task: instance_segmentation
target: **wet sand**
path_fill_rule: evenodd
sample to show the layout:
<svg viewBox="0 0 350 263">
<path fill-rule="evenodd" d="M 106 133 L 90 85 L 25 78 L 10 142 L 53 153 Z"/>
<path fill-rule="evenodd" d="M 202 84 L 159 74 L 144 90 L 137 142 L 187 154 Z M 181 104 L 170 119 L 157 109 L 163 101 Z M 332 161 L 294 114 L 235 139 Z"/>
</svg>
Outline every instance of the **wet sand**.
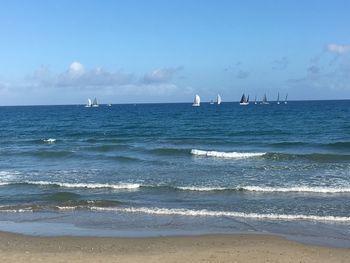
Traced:
<svg viewBox="0 0 350 263">
<path fill-rule="evenodd" d="M 350 256 L 350 249 L 325 247 L 302 244 L 279 237 L 264 235 L 214 235 L 144 238 L 111 238 L 89 237 L 36 237 L 0 232 L 0 262 L 140 262 L 144 263 L 151 262 L 283 262 L 349 262 Z"/>
</svg>

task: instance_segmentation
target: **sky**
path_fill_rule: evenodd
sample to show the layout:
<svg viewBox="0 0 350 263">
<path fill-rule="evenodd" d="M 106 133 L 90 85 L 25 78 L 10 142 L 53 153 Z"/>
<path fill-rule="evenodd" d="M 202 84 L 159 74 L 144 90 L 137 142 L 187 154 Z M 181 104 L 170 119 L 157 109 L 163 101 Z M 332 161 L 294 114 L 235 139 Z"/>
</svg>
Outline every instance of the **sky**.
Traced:
<svg viewBox="0 0 350 263">
<path fill-rule="evenodd" d="M 0 105 L 85 104 L 88 98 L 97 98 L 100 103 L 144 103 L 191 102 L 197 93 L 203 101 L 211 101 L 220 92 L 223 101 L 238 101 L 243 92 L 259 99 L 266 93 L 269 100 L 276 100 L 278 92 L 282 98 L 288 93 L 291 100 L 325 99 L 350 99 L 350 1 L 332 0 L 280 0 L 243 0 L 174 0 L 170 1 L 150 0 L 94 0 L 86 1 L 2 0 L 0 11 Z"/>
</svg>

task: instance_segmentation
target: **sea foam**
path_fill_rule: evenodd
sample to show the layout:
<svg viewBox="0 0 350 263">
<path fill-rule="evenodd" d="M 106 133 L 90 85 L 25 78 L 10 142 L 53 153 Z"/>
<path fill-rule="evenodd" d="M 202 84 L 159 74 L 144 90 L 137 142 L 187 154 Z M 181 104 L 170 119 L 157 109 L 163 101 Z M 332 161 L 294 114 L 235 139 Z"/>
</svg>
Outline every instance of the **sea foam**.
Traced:
<svg viewBox="0 0 350 263">
<path fill-rule="evenodd" d="M 138 184 L 129 183 L 111 184 L 91 183 L 67 183 L 59 182 L 39 181 L 27 181 L 24 183 L 36 185 L 51 186 L 49 185 L 70 188 L 92 188 L 90 189 L 99 188 L 122 189 L 136 189 L 140 187 L 140 185 Z"/>
<path fill-rule="evenodd" d="M 291 192 L 310 193 L 323 193 L 327 194 L 338 193 L 350 193 L 350 188 L 335 187 L 309 186 L 300 186 L 280 187 L 258 186 L 248 186 L 226 187 L 204 186 L 180 186 L 175 188 L 177 189 L 185 191 L 237 191 L 258 192 L 262 192 L 271 193 L 276 192 L 287 193 Z"/>
<path fill-rule="evenodd" d="M 202 156 L 211 157 L 222 158 L 241 159 L 246 158 L 257 157 L 265 155 L 267 153 L 262 153 L 242 152 L 228 152 L 210 151 L 206 151 L 202 150 L 192 149 L 191 152 L 192 155 Z"/>
<path fill-rule="evenodd" d="M 56 141 L 57 140 L 53 138 L 49 138 L 47 139 L 43 139 L 42 141 L 46 143 L 50 143 L 48 144 L 52 143 L 55 143 Z"/>
<path fill-rule="evenodd" d="M 204 209 L 202 210 L 180 209 L 174 209 L 151 207 L 153 208 L 141 207 L 138 208 L 134 207 L 127 208 L 113 207 L 92 207 L 89 209 L 96 211 L 118 212 L 137 213 L 142 213 L 154 215 L 168 215 L 191 216 L 216 217 L 226 217 L 239 218 L 256 219 L 279 220 L 289 221 L 294 220 L 321 221 L 337 222 L 341 222 L 350 223 L 350 217 L 334 216 L 320 216 L 314 215 L 292 214 L 277 214 L 271 213 L 267 214 L 251 213 L 247 213 L 231 211 L 212 211 Z"/>
</svg>

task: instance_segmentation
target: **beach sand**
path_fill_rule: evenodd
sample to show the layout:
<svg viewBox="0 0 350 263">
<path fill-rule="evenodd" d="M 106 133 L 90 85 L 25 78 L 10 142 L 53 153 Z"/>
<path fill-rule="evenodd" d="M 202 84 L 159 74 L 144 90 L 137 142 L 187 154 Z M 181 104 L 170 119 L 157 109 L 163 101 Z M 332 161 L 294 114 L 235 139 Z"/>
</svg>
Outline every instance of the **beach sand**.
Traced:
<svg viewBox="0 0 350 263">
<path fill-rule="evenodd" d="M 111 238 L 89 237 L 36 237 L 0 232 L 0 262 L 108 262 L 140 262 L 144 263 L 151 262 L 350 262 L 350 249 L 325 247 L 302 244 L 279 237 L 264 235 L 214 235 L 146 238 Z"/>
</svg>

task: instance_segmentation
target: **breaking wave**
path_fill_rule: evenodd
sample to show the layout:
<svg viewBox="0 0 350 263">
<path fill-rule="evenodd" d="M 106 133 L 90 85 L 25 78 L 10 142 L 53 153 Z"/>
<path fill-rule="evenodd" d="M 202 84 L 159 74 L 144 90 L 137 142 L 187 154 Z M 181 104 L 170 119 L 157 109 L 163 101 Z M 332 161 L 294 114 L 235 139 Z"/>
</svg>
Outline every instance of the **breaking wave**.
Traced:
<svg viewBox="0 0 350 263">
<path fill-rule="evenodd" d="M 177 209 L 159 208 L 155 207 L 151 208 L 143 207 L 138 208 L 134 207 L 127 208 L 115 207 L 109 207 L 105 208 L 99 207 L 91 207 L 91 210 L 95 211 L 118 212 L 138 213 L 142 213 L 154 215 L 168 215 L 191 216 L 220 217 L 244 218 L 251 219 L 286 220 L 284 221 L 298 220 L 318 221 L 339 222 L 343 222 L 350 223 L 350 217 L 334 216 L 319 216 L 315 215 L 291 214 L 277 214 L 269 213 L 271 214 L 248 213 L 229 211 L 213 211 L 204 209 L 200 210 L 182 209 Z"/>
<path fill-rule="evenodd" d="M 51 144 L 51 143 L 55 143 L 56 141 L 56 139 L 54 138 L 47 138 L 49 139 L 44 139 L 42 140 L 43 142 Z"/>
<path fill-rule="evenodd" d="M 226 152 L 210 151 L 206 151 L 202 150 L 192 149 L 191 152 L 192 155 L 210 157 L 222 158 L 239 159 L 255 157 L 259 157 L 264 155 L 267 153 L 262 153 L 242 152 Z"/>
<path fill-rule="evenodd" d="M 91 183 L 65 183 L 59 182 L 39 181 L 27 181 L 24 183 L 34 185 L 51 186 L 55 186 L 69 188 L 87 188 L 94 189 L 100 188 L 119 189 L 136 189 L 140 187 L 140 184 L 129 183 L 111 184 Z"/>
<path fill-rule="evenodd" d="M 201 192 L 201 191 L 205 192 L 210 191 L 236 191 L 259 192 L 281 192 L 286 193 L 290 192 L 311 193 L 323 193 L 327 194 L 338 193 L 350 193 L 350 187 L 346 188 L 338 187 L 306 186 L 299 186 L 281 187 L 259 186 L 249 186 L 227 187 L 221 187 L 199 186 L 180 186 L 175 188 L 177 189 L 185 191 L 197 191 Z"/>
</svg>

